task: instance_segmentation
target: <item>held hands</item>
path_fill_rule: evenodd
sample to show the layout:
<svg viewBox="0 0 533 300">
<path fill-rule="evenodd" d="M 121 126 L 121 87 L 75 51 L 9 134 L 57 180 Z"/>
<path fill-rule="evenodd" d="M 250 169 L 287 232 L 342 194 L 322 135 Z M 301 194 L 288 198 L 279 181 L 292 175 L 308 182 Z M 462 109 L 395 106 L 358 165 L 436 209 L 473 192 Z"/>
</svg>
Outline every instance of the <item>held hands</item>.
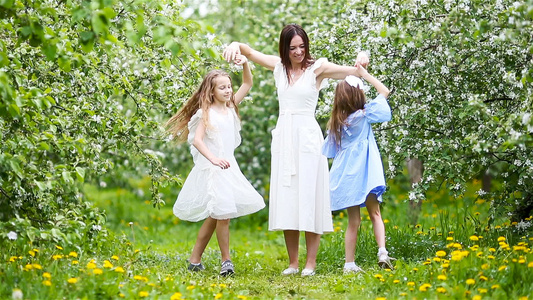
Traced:
<svg viewBox="0 0 533 300">
<path fill-rule="evenodd" d="M 233 60 L 234 64 L 238 65 L 242 65 L 246 63 L 247 63 L 248 60 L 247 60 L 246 56 L 240 54 L 236 54 L 235 58 Z"/>
<path fill-rule="evenodd" d="M 356 59 L 356 64 L 354 65 L 361 65 L 362 67 L 366 69 L 369 63 L 369 57 L 367 53 L 363 51 L 359 53 Z"/>
<path fill-rule="evenodd" d="M 226 169 L 230 167 L 230 165 L 228 161 L 224 159 L 220 159 L 220 158 L 215 157 L 210 159 L 209 159 L 212 164 L 221 168 L 222 169 Z"/>
<path fill-rule="evenodd" d="M 232 42 L 231 44 L 226 47 L 223 53 L 223 55 L 224 59 L 228 62 L 235 61 L 237 56 L 237 55 L 241 55 L 240 50 L 239 44 L 236 42 Z"/>
</svg>

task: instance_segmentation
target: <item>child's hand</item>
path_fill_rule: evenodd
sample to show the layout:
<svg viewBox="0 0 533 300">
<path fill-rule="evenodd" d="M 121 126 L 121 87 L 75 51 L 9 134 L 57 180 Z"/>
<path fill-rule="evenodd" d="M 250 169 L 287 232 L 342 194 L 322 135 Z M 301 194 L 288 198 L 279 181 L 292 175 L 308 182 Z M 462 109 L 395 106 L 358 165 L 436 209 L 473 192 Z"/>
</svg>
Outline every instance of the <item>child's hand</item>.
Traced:
<svg viewBox="0 0 533 300">
<path fill-rule="evenodd" d="M 237 65 L 242 65 L 246 63 L 247 63 L 247 59 L 246 56 L 239 54 L 238 54 L 234 57 L 236 58 L 232 61 Z"/>
<path fill-rule="evenodd" d="M 369 63 L 369 58 L 366 52 L 363 51 L 359 53 L 356 59 L 356 65 L 360 65 L 364 68 L 366 69 Z"/>
<path fill-rule="evenodd" d="M 368 72 L 364 66 L 358 63 L 356 63 L 355 66 L 358 78 L 359 77 L 364 77 Z"/>
<path fill-rule="evenodd" d="M 213 165 L 218 166 L 223 169 L 226 169 L 230 167 L 230 165 L 228 161 L 224 159 L 220 159 L 220 158 L 215 157 L 211 159 L 210 160 L 210 161 Z"/>
</svg>

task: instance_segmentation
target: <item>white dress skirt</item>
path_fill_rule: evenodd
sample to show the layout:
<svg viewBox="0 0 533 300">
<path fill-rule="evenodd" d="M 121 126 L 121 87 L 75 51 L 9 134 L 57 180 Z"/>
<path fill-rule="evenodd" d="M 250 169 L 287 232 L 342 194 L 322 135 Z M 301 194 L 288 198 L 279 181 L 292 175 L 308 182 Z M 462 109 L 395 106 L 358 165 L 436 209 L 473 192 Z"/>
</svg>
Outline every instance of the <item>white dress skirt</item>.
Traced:
<svg viewBox="0 0 533 300">
<path fill-rule="evenodd" d="M 330 208 L 329 177 L 327 158 L 321 154 L 321 149 L 324 139 L 321 129 L 315 117 L 315 111 L 318 100 L 319 91 L 316 86 L 316 75 L 314 71 L 327 59 L 321 58 L 305 71 L 297 81 L 289 85 L 284 67 L 280 62 L 275 66 L 274 73 L 278 95 L 280 111 L 276 127 L 272 132 L 272 149 L 270 193 L 269 204 L 269 230 L 294 230 L 311 232 L 319 234 L 333 231 L 332 217 Z M 320 88 L 326 84 L 325 80 Z"/>
<path fill-rule="evenodd" d="M 264 199 L 253 187 L 241 171 L 234 156 L 234 149 L 240 145 L 241 139 L 239 132 L 242 127 L 234 109 L 227 108 L 226 114 L 219 113 L 212 109 L 209 110 L 209 121 L 211 125 L 206 131 L 204 142 L 211 152 L 218 157 L 229 161 L 230 167 L 226 169 L 222 169 L 208 161 L 192 144 L 197 126 L 201 122 L 203 113 L 201 109 L 190 119 L 188 126 L 189 132 L 188 141 L 191 145 L 191 153 L 195 164 L 184 183 L 173 208 L 173 212 L 179 219 L 196 222 L 210 217 L 214 219 L 230 219 L 254 213 L 265 207 Z"/>
</svg>

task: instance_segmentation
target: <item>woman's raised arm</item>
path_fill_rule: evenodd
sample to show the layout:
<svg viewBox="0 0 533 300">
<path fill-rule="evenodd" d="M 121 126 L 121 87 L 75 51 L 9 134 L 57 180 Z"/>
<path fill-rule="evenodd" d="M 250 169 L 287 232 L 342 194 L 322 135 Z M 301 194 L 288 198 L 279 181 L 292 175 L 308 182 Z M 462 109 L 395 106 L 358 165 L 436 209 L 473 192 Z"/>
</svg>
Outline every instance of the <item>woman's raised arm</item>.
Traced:
<svg viewBox="0 0 533 300">
<path fill-rule="evenodd" d="M 279 56 L 271 55 L 267 55 L 252 48 L 248 45 L 243 43 L 233 42 L 226 47 L 223 53 L 224 59 L 229 62 L 233 61 L 237 55 L 241 54 L 247 57 L 247 59 L 252 61 L 270 70 L 273 70 L 275 66 L 280 60 Z"/>
</svg>

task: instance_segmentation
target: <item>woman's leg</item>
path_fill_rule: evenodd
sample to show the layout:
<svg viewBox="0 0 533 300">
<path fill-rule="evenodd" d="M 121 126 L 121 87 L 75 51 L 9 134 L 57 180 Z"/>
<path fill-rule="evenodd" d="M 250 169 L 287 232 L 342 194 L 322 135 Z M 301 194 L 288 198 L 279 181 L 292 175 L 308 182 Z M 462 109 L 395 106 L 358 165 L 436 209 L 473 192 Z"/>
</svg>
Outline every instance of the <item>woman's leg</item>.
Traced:
<svg viewBox="0 0 533 300">
<path fill-rule="evenodd" d="M 311 232 L 305 232 L 306 243 L 307 253 L 305 269 L 315 270 L 316 266 L 316 258 L 320 242 L 321 235 Z"/>
<path fill-rule="evenodd" d="M 374 233 L 378 247 L 379 248 L 385 248 L 385 227 L 380 212 L 379 202 L 378 201 L 376 195 L 372 193 L 367 196 L 366 202 L 366 206 L 373 226 Z"/>
<path fill-rule="evenodd" d="M 217 224 L 217 220 L 208 217 L 204 222 L 200 229 L 198 233 L 197 239 L 189 260 L 191 264 L 192 263 L 196 264 L 201 262 L 201 257 L 208 243 L 212 236 Z"/>
<path fill-rule="evenodd" d="M 360 227 L 361 222 L 360 211 L 360 206 L 355 206 L 347 208 L 348 218 L 348 224 L 345 235 L 345 262 L 350 263 L 355 261 L 355 253 L 357 241 L 358 231 Z"/>
<path fill-rule="evenodd" d="M 216 229 L 216 234 L 219 246 L 221 253 L 222 262 L 227 261 L 225 260 L 230 260 L 229 241 L 229 229 L 230 219 L 226 219 L 224 220 L 217 220 Z"/>
<path fill-rule="evenodd" d="M 289 267 L 297 269 L 299 265 L 298 260 L 299 237 L 299 231 L 293 230 L 284 230 L 284 234 L 286 245 L 287 250 L 289 258 Z"/>
</svg>

